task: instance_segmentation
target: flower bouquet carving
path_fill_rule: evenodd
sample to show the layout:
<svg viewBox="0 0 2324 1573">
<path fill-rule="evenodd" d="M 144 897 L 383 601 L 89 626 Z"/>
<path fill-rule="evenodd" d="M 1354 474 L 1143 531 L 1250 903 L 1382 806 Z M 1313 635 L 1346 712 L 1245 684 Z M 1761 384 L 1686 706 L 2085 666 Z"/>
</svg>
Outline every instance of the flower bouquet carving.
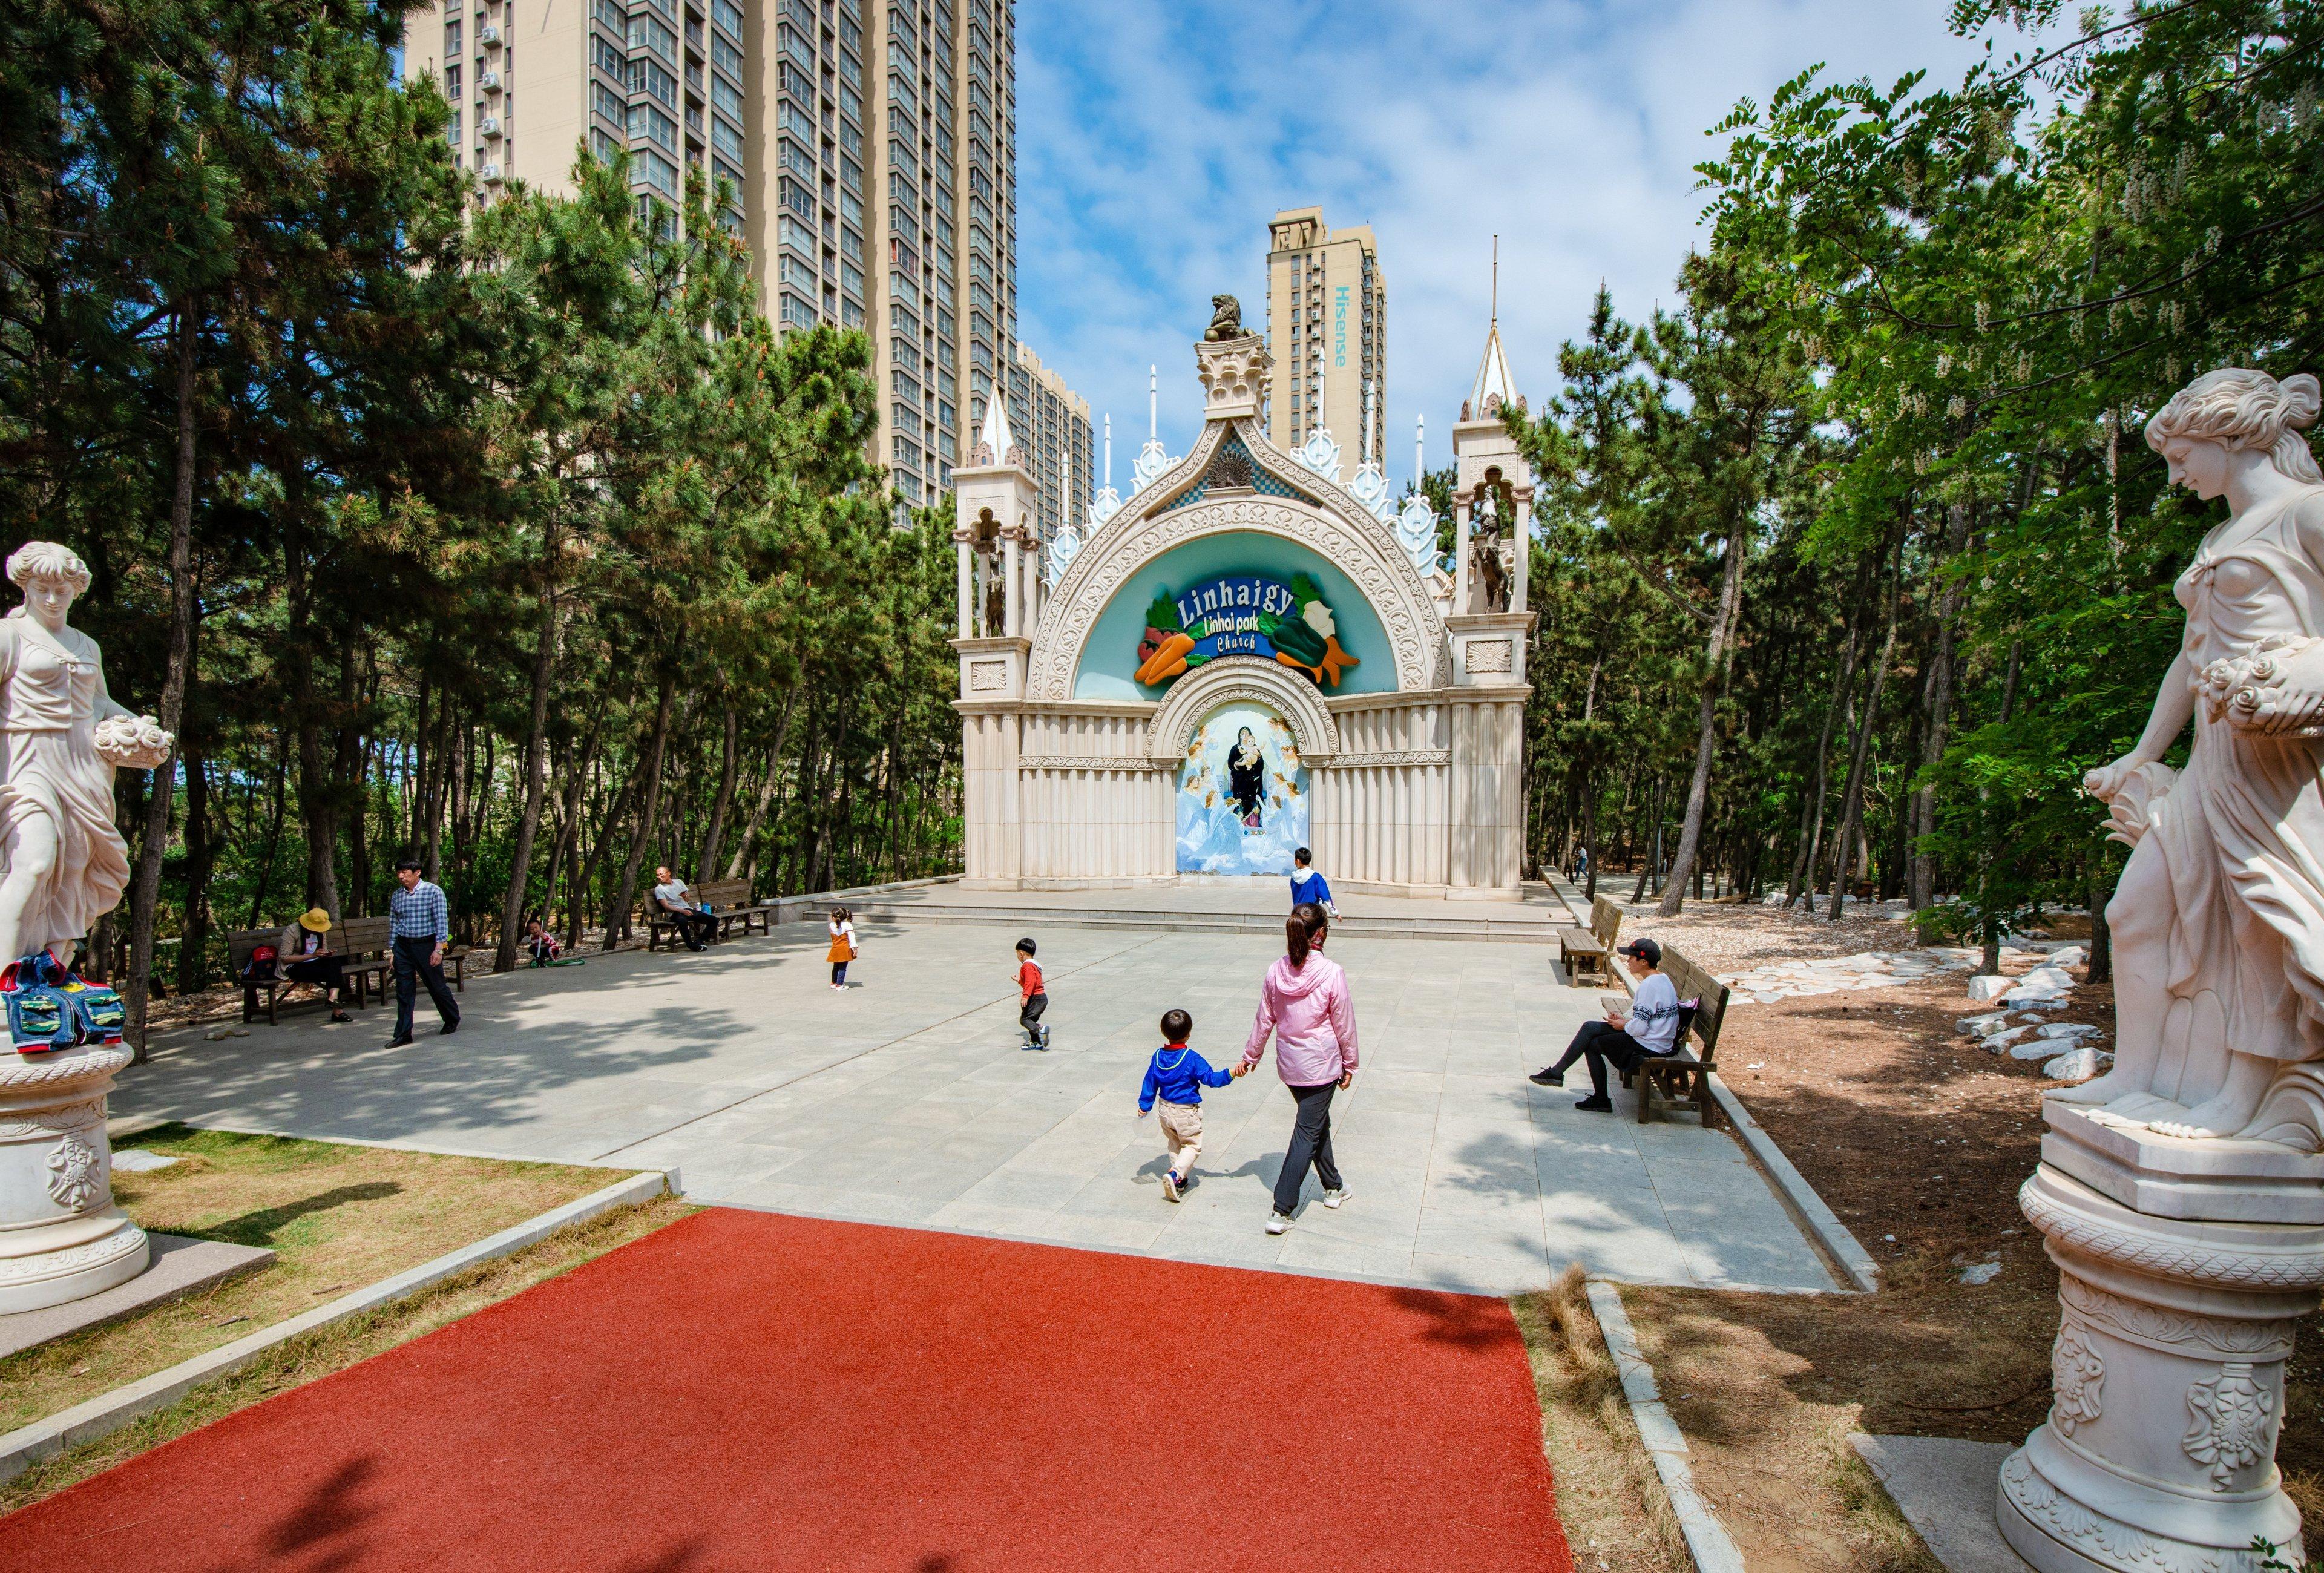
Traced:
<svg viewBox="0 0 2324 1573">
<path fill-rule="evenodd" d="M 155 717 L 116 714 L 97 722 L 94 729 L 94 745 L 98 756 L 115 768 L 154 769 L 167 762 L 175 745 L 172 734 L 160 726 Z"/>
</svg>

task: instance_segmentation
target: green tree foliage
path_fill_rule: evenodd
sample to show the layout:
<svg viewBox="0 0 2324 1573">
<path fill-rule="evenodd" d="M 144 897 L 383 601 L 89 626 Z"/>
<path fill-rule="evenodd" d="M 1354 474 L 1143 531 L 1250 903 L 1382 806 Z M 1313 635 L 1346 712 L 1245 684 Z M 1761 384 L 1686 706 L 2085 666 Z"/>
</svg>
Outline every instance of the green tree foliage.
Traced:
<svg viewBox="0 0 2324 1573">
<path fill-rule="evenodd" d="M 2135 739 L 2179 634 L 2171 585 L 2220 510 L 2172 491 L 2139 427 L 2192 375 L 2224 365 L 2315 371 L 2324 276 L 2311 263 L 2324 219 L 2317 106 L 2324 88 L 2324 6 L 2304 0 L 2134 5 L 2126 12 L 1960 0 L 1950 19 L 1967 34 L 2008 19 L 2043 28 L 2043 52 L 1983 62 L 1953 88 L 1829 82 L 1812 68 L 1723 122 L 1724 155 L 1704 165 L 1706 244 L 1679 272 L 1680 305 L 1640 334 L 1599 300 L 1587 338 L 1565 347 L 1562 398 L 1518 430 L 1543 482 L 1530 822 L 1536 857 L 1561 861 L 1587 840 L 1633 864 L 1663 850 L 1666 912 L 1706 860 L 1717 885 L 1798 899 L 1865 884 L 1989 943 L 2045 905 L 2089 902 L 2119 869 L 2079 780 Z M 1744 592 L 1725 650 L 1708 638 L 1731 569 Z M 1707 759 L 1708 791 L 1673 806 Z"/>
<path fill-rule="evenodd" d="M 141 1020 L 148 984 L 190 988 L 220 976 L 228 930 L 279 924 L 310 904 L 346 917 L 383 911 L 394 860 L 413 855 L 451 892 L 458 928 L 511 966 L 526 916 L 616 940 L 631 927 L 642 870 L 667 862 L 693 880 L 748 879 L 762 893 L 937 873 L 956 864 L 958 771 L 948 631 L 953 563 L 934 513 L 898 528 L 881 473 L 866 457 L 878 419 L 867 340 L 825 328 L 779 338 L 759 310 L 749 256 L 715 217 L 731 199 L 694 180 L 677 208 L 632 198 L 624 169 L 577 155 L 570 197 L 512 188 L 487 204 L 452 162 L 442 136 L 448 109 L 429 84 L 394 79 L 401 5 L 267 0 L 30 0 L 0 13 L 0 504 L 22 539 L 61 539 L 90 560 L 97 584 L 76 619 L 106 644 L 114 689 L 180 733 L 172 767 L 115 783 L 138 875 L 128 901 L 91 940 L 96 969 L 123 974 Z"/>
</svg>

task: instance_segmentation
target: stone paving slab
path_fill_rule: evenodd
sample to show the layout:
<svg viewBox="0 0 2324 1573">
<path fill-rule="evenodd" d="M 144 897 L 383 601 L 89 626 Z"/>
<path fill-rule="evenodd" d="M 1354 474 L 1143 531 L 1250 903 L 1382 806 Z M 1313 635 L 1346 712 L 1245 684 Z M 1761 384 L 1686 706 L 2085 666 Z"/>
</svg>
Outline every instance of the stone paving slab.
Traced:
<svg viewBox="0 0 2324 1573">
<path fill-rule="evenodd" d="M 1195 1046 L 1218 1064 L 1240 1052 L 1272 947 L 1240 935 L 1074 928 L 1062 911 L 1055 926 L 1034 926 L 1051 992 L 1052 1052 L 1019 1049 L 1010 934 L 965 925 L 870 926 L 845 992 L 829 988 L 820 926 L 793 925 L 702 953 L 591 957 L 589 967 L 474 980 L 458 1034 L 384 1049 L 389 1016 L 374 1009 L 348 1026 L 302 1019 L 215 1043 L 180 1032 L 117 1087 L 115 1111 L 232 1128 L 540 1161 L 676 1168 L 696 1200 L 1493 1293 L 1539 1286 L 1570 1263 L 1632 1282 L 1833 1289 L 1816 1251 L 1731 1135 L 1686 1124 L 1635 1124 L 1631 1095 L 1618 1090 L 1615 1116 L 1575 1111 L 1586 1078 L 1558 1092 L 1526 1082 L 1595 1010 L 1596 991 L 1564 987 L 1549 956 L 1461 942 L 1334 935 L 1331 952 L 1350 970 L 1361 1029 L 1364 1073 L 1334 1106 L 1335 1143 L 1353 1198 L 1336 1212 L 1308 1202 L 1289 1235 L 1262 1232 L 1293 1107 L 1272 1067 L 1208 1095 L 1201 1183 L 1179 1206 L 1160 1196 L 1165 1143 L 1134 1102 L 1162 1009 L 1181 1004 L 1196 1016 Z"/>
</svg>

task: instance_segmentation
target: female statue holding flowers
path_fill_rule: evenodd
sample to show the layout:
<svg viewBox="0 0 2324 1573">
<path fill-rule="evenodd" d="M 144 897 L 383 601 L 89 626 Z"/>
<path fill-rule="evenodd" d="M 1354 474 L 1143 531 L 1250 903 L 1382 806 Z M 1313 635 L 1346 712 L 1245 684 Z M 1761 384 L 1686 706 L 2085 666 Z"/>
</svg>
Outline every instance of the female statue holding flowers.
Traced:
<svg viewBox="0 0 2324 1573">
<path fill-rule="evenodd" d="M 75 552 L 55 542 L 28 542 L 6 560 L 6 575 L 24 591 L 24 602 L 0 619 L 0 965 L 46 948 L 68 967 L 76 944 L 120 898 L 129 878 L 125 843 L 115 826 L 114 768 L 152 768 L 167 761 L 175 740 L 149 717 L 141 718 L 112 700 L 107 691 L 97 643 L 67 624 L 71 603 L 90 583 L 89 570 Z"/>
<path fill-rule="evenodd" d="M 2232 368 L 2205 375 L 2180 393 L 2145 427 L 2146 440 L 2168 459 L 2171 479 L 2206 499 L 2226 496 L 2230 516 L 2208 535 L 2173 589 L 2187 615 L 2182 646 L 2163 680 L 2144 734 L 2131 752 L 2085 776 L 2085 789 L 2109 803 L 2116 836 L 2135 847 L 2107 913 L 2116 954 L 2117 1059 L 2107 1077 L 2049 1095 L 2174 1137 L 2257 1136 L 2315 1152 L 2324 1133 L 2324 477 L 2301 433 L 2319 413 L 2318 380 Z M 2193 719 L 2189 764 L 2176 774 L 2159 762 Z"/>
</svg>

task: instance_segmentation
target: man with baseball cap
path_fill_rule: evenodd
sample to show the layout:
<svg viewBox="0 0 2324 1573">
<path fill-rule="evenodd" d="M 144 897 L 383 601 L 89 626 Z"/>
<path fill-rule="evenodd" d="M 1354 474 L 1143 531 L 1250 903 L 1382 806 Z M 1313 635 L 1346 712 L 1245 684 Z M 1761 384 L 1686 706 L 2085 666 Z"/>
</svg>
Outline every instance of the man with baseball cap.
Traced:
<svg viewBox="0 0 2324 1573">
<path fill-rule="evenodd" d="M 1628 1011 L 1609 1001 L 1603 1020 L 1585 1022 L 1577 1032 L 1563 1057 L 1554 1065 L 1535 1073 L 1528 1079 L 1542 1087 L 1563 1087 L 1564 1072 L 1578 1059 L 1587 1059 L 1593 1091 L 1577 1103 L 1575 1108 L 1596 1112 L 1611 1112 L 1606 1069 L 1609 1060 L 1625 1073 L 1634 1069 L 1645 1056 L 1669 1056 L 1676 1047 L 1680 1007 L 1674 983 L 1659 970 L 1662 950 L 1655 939 L 1641 938 L 1617 948 L 1633 978 L 1637 980 Z"/>
</svg>

